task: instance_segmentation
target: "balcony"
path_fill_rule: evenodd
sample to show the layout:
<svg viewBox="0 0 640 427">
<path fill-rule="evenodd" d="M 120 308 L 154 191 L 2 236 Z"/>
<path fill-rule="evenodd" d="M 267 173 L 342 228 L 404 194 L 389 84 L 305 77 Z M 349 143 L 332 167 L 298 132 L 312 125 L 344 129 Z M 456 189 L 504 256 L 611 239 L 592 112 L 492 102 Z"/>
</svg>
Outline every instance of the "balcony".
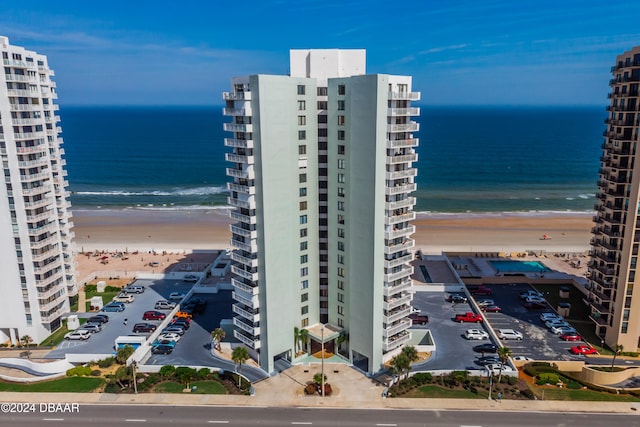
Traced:
<svg viewBox="0 0 640 427">
<path fill-rule="evenodd" d="M 384 310 L 389 311 L 401 306 L 406 305 L 410 305 L 412 300 L 412 294 L 404 294 L 400 296 L 391 299 L 386 302 L 383 302 L 383 306 Z"/>
<path fill-rule="evenodd" d="M 385 220 L 385 224 L 390 225 L 401 223 L 403 222 L 415 220 L 416 216 L 416 212 L 409 212 L 407 213 L 401 214 L 388 216 Z"/>
<path fill-rule="evenodd" d="M 37 236 L 41 234 L 46 231 L 51 231 L 56 230 L 57 226 L 55 221 L 47 224 L 43 226 L 35 228 L 29 228 L 27 233 L 31 236 Z"/>
<path fill-rule="evenodd" d="M 231 225 L 230 223 L 230 229 L 232 233 L 251 239 L 256 239 L 257 237 L 257 230 L 248 230 L 243 228 L 236 225 Z"/>
<path fill-rule="evenodd" d="M 21 182 L 29 182 L 48 179 L 50 178 L 50 173 L 46 172 L 42 172 L 40 173 L 28 174 L 24 175 L 20 175 L 20 178 Z"/>
<path fill-rule="evenodd" d="M 237 266 L 232 266 L 231 269 L 232 273 L 240 277 L 242 277 L 253 282 L 257 281 L 259 276 L 258 272 L 253 272 L 253 273 L 245 270 Z"/>
<path fill-rule="evenodd" d="M 259 313 L 250 311 L 242 307 L 241 305 L 237 304 L 233 304 L 232 307 L 232 311 L 237 314 L 255 323 L 259 321 L 260 317 Z"/>
<path fill-rule="evenodd" d="M 414 206 L 416 202 L 416 198 L 414 197 L 407 197 L 406 199 L 392 202 L 386 202 L 385 205 L 385 209 L 390 211 L 403 208 L 407 208 L 412 207 Z"/>
<path fill-rule="evenodd" d="M 232 278 L 232 283 L 233 287 L 249 295 L 254 296 L 258 295 L 259 291 L 259 290 L 258 286 L 251 286 L 246 284 L 241 281 L 234 278 Z"/>
<path fill-rule="evenodd" d="M 410 183 L 406 184 L 399 184 L 392 187 L 386 187 L 385 192 L 386 195 L 394 195 L 404 193 L 410 193 L 416 191 L 417 187 L 418 186 L 414 183 Z"/>
<path fill-rule="evenodd" d="M 407 291 L 411 289 L 412 287 L 412 283 L 411 279 L 406 281 L 402 281 L 400 284 L 392 286 L 385 286 L 384 288 L 383 295 L 386 297 L 396 294 L 403 291 Z"/>
<path fill-rule="evenodd" d="M 255 209 L 255 200 L 252 196 L 248 201 L 241 200 L 237 198 L 229 197 L 227 197 L 227 201 L 229 205 L 236 207 L 247 209 Z"/>
<path fill-rule="evenodd" d="M 386 164 L 394 164 L 409 163 L 418 161 L 418 156 L 417 152 L 412 154 L 387 156 L 387 159 Z"/>
<path fill-rule="evenodd" d="M 42 110 L 40 105 L 22 104 L 10 104 L 10 107 L 12 111 L 38 111 Z"/>
<path fill-rule="evenodd" d="M 412 235 L 415 231 L 415 226 L 411 225 L 410 226 L 400 229 L 394 229 L 389 231 L 385 231 L 384 237 L 389 240 L 394 239 L 399 237 L 403 237 Z"/>
<path fill-rule="evenodd" d="M 394 324 L 389 326 L 383 330 L 383 336 L 386 340 L 399 333 L 408 329 L 412 326 L 412 321 L 409 319 L 404 319 Z"/>
<path fill-rule="evenodd" d="M 413 107 L 409 108 L 388 108 L 387 113 L 388 116 L 419 116 L 420 114 L 420 108 L 418 107 Z"/>
<path fill-rule="evenodd" d="M 401 270 L 393 273 L 388 273 L 384 275 L 384 280 L 386 283 L 390 283 L 405 277 L 409 277 L 410 276 L 414 273 L 414 269 L 413 266 L 407 265 L 406 265 L 401 268 Z"/>
<path fill-rule="evenodd" d="M 259 309 L 259 302 L 258 297 L 259 296 L 255 295 L 250 298 L 242 293 L 234 291 L 232 291 L 232 298 L 236 301 L 251 309 Z"/>
<path fill-rule="evenodd" d="M 255 187 L 253 186 L 243 185 L 235 183 L 231 183 L 227 182 L 227 188 L 228 190 L 250 195 L 254 195 L 255 193 Z"/>
<path fill-rule="evenodd" d="M 243 91 L 241 92 L 223 92 L 222 96 L 224 101 L 225 100 L 230 100 L 234 101 L 239 100 L 237 101 L 246 100 L 251 100 L 252 98 L 251 94 L 253 94 L 249 91 Z"/>
<path fill-rule="evenodd" d="M 254 148 L 253 140 L 238 139 L 230 138 L 224 138 L 224 145 L 228 147 L 239 148 L 251 149 Z"/>
<path fill-rule="evenodd" d="M 15 118 L 11 120 L 13 125 L 23 125 L 21 126 L 28 125 L 36 125 L 41 123 L 41 119 L 28 118 L 16 119 Z"/>
<path fill-rule="evenodd" d="M 234 337 L 241 341 L 242 342 L 249 347 L 256 350 L 260 349 L 260 340 L 252 337 L 246 336 L 236 329 L 236 330 L 232 331 L 234 332 Z"/>
<path fill-rule="evenodd" d="M 231 162 L 236 163 L 249 164 L 253 164 L 255 163 L 254 156 L 241 155 L 230 153 L 225 153 L 225 160 Z"/>
<path fill-rule="evenodd" d="M 413 254 L 408 254 L 391 260 L 385 260 L 384 263 L 384 268 L 388 268 L 387 269 L 396 267 L 400 265 L 410 263 L 413 259 Z"/>
<path fill-rule="evenodd" d="M 254 240 L 251 244 L 245 243 L 241 241 L 233 239 L 230 239 L 230 244 L 235 248 L 243 250 L 247 252 L 253 252 L 251 253 L 257 252 L 257 246 Z"/>
<path fill-rule="evenodd" d="M 254 179 L 253 172 L 252 170 L 243 170 L 231 168 L 226 168 L 226 175 L 231 177 L 247 179 Z"/>
<path fill-rule="evenodd" d="M 257 222 L 257 218 L 256 216 L 252 216 L 244 215 L 240 213 L 231 210 L 230 214 L 230 218 L 243 223 L 250 224 L 256 224 Z"/>
<path fill-rule="evenodd" d="M 389 338 L 383 342 L 383 351 L 388 352 L 395 349 L 400 347 L 411 340 L 411 335 L 407 330 L 395 336 Z"/>
<path fill-rule="evenodd" d="M 387 125 L 387 132 L 393 133 L 396 132 L 417 132 L 419 129 L 419 124 L 416 122 L 408 122 L 410 123 L 400 124 L 391 124 Z"/>
<path fill-rule="evenodd" d="M 26 132 L 24 133 L 14 133 L 14 138 L 17 140 L 25 140 L 42 138 L 46 137 L 44 132 Z"/>
<path fill-rule="evenodd" d="M 233 320 L 233 325 L 245 331 L 254 336 L 259 336 L 260 334 L 260 327 L 256 326 L 254 326 L 250 323 L 245 321 L 243 318 L 239 317 L 234 317 Z"/>
<path fill-rule="evenodd" d="M 393 92 L 393 91 L 388 93 L 388 99 L 397 100 L 408 100 L 415 101 L 420 100 L 420 92 Z"/>
<path fill-rule="evenodd" d="M 408 138 L 410 139 L 388 140 L 387 139 L 387 144 L 386 148 L 389 149 L 403 148 L 412 147 L 417 147 L 419 143 L 419 139 L 415 138 Z"/>
<path fill-rule="evenodd" d="M 393 323 L 403 318 L 408 317 L 411 313 L 412 308 L 409 306 L 405 306 L 407 307 L 403 307 L 396 309 L 389 313 L 383 315 L 383 323 L 388 324 Z"/>
<path fill-rule="evenodd" d="M 386 174 L 385 178 L 388 180 L 393 180 L 406 178 L 413 177 L 417 176 L 417 169 L 413 168 L 408 168 L 408 169 L 397 171 L 390 171 L 386 172 Z"/>
<path fill-rule="evenodd" d="M 252 125 L 253 124 L 242 124 L 228 123 L 224 123 L 223 125 L 223 129 L 224 131 L 235 132 L 253 132 Z"/>
<path fill-rule="evenodd" d="M 241 255 L 236 251 L 231 252 L 231 258 L 232 260 L 252 268 L 257 268 L 258 264 L 258 259 L 256 258 L 251 258 L 245 257 Z"/>
<path fill-rule="evenodd" d="M 223 115 L 226 116 L 252 116 L 252 112 L 251 108 L 223 108 Z"/>
<path fill-rule="evenodd" d="M 402 243 L 388 246 L 385 246 L 384 253 L 387 254 L 392 254 L 403 251 L 412 249 L 415 245 L 415 240 L 411 239 L 404 239 L 406 240 Z"/>
<path fill-rule="evenodd" d="M 43 239 L 36 241 L 30 241 L 30 246 L 32 250 L 37 250 L 42 248 L 47 245 L 52 244 L 57 242 L 58 238 L 57 234 L 53 234 Z"/>
</svg>

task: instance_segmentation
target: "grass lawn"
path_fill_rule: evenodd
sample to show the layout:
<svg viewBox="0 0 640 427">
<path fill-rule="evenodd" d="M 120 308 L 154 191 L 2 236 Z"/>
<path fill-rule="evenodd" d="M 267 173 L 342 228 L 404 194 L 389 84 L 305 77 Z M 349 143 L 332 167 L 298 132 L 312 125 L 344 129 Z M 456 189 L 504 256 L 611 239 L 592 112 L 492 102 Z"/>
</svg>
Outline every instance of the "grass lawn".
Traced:
<svg viewBox="0 0 640 427">
<path fill-rule="evenodd" d="M 5 392 L 77 392 L 81 393 L 92 392 L 103 384 L 104 380 L 101 378 L 66 377 L 61 379 L 31 384 L 23 384 L 11 383 L 0 381 L 0 391 Z"/>
<path fill-rule="evenodd" d="M 63 341 L 65 334 L 69 332 L 67 325 L 67 321 L 65 318 L 62 322 L 62 326 L 55 332 L 40 343 L 41 346 L 48 346 L 52 345 L 57 345 Z M 81 325 L 86 323 L 87 319 L 81 318 L 80 317 L 79 321 Z"/>
<path fill-rule="evenodd" d="M 97 296 L 101 296 L 103 301 L 104 306 L 105 305 L 111 302 L 115 296 L 117 296 L 120 292 L 121 291 L 111 292 L 106 292 L 98 293 L 94 291 L 95 292 L 86 292 L 86 312 L 90 312 L 90 302 L 92 297 Z"/>
<path fill-rule="evenodd" d="M 640 398 L 629 395 L 622 394 L 618 395 L 611 393 L 580 389 L 579 390 L 563 388 L 543 389 L 540 387 L 534 387 L 533 390 L 538 397 L 547 400 L 599 401 L 626 402 L 636 402 L 640 401 Z"/>
<path fill-rule="evenodd" d="M 480 389 L 477 395 L 468 390 L 452 389 L 445 388 L 435 385 L 425 385 L 409 392 L 400 397 L 419 398 L 449 398 L 472 399 L 486 399 L 488 395 L 481 390 Z"/>
<path fill-rule="evenodd" d="M 200 381 L 191 383 L 191 387 L 196 386 L 197 390 L 191 393 L 200 394 L 227 394 L 225 387 L 220 383 L 216 381 Z M 154 389 L 154 392 L 161 393 L 183 393 L 184 385 L 173 381 L 169 381 L 157 385 Z"/>
</svg>

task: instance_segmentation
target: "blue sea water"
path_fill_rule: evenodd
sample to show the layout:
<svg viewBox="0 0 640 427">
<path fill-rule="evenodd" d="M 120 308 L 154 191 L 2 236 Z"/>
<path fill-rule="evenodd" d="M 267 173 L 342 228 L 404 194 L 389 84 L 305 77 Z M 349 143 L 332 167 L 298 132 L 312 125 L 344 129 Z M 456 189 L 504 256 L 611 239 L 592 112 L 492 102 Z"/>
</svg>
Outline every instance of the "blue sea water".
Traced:
<svg viewBox="0 0 640 427">
<path fill-rule="evenodd" d="M 605 114 L 605 108 L 531 107 L 422 107 L 421 123 L 417 185 L 417 211 L 438 213 L 559 212 L 587 212 L 593 209 Z M 221 125 L 229 119 L 222 116 L 220 107 L 62 107 L 61 118 L 73 208 L 142 208 L 191 209 L 198 207 L 222 207 L 226 205 L 226 184 L 224 153 L 229 150 L 223 145 L 224 132 Z"/>
</svg>

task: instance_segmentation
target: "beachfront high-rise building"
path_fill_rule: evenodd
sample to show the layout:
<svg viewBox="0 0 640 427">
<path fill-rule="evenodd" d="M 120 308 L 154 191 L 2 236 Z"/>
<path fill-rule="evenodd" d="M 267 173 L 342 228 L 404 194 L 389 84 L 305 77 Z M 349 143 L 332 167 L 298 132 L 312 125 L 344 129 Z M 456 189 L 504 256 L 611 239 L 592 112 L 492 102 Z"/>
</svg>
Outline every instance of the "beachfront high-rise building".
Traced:
<svg viewBox="0 0 640 427">
<path fill-rule="evenodd" d="M 2 274 L 0 306 L 0 342 L 14 342 L 28 334 L 37 344 L 61 325 L 61 316 L 69 310 L 69 297 L 77 294 L 71 244 L 72 236 L 65 167 L 60 132 L 56 90 L 56 85 L 50 78 L 55 74 L 48 65 L 46 56 L 11 45 L 7 37 L 0 37 L 0 42 L 4 71 L 0 78 L 0 151 L 4 180 L 0 188 L 0 211 L 0 270 Z"/>
<path fill-rule="evenodd" d="M 232 79 L 232 91 L 223 94 L 225 115 L 233 119 L 223 127 L 233 135 L 224 142 L 233 151 L 225 156 L 232 166 L 228 168 L 231 215 L 236 222 L 232 227 L 235 337 L 244 343 L 263 369 L 273 372 L 279 359 L 298 362 L 322 351 L 339 355 L 367 373 L 375 372 L 410 339 L 412 267 L 414 203 L 416 153 L 418 124 L 411 119 L 420 111 L 410 103 L 419 99 L 419 93 L 413 92 L 411 76 L 366 75 L 365 50 L 291 50 L 290 55 L 290 76 L 256 75 Z"/>
<path fill-rule="evenodd" d="M 590 271 L 590 292 L 588 297 L 592 318 L 596 324 L 596 333 L 612 348 L 620 343 L 628 351 L 635 351 L 640 345 L 640 274 L 638 260 L 640 249 L 640 160 L 637 155 L 640 97 L 639 91 L 640 79 L 640 46 L 617 56 L 616 63 L 611 70 L 613 77 L 610 81 L 610 104 L 607 108 L 608 113 L 599 175 L 595 222 L 593 230 Z"/>
</svg>

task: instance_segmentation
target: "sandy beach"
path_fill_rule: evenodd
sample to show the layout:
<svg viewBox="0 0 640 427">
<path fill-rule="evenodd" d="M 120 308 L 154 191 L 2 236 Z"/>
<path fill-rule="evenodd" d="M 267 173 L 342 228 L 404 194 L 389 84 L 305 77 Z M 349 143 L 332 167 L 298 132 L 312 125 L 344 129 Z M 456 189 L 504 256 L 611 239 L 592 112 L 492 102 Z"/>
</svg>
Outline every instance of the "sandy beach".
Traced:
<svg viewBox="0 0 640 427">
<path fill-rule="evenodd" d="M 419 215 L 415 221 L 416 231 L 413 237 L 416 241 L 416 247 L 427 253 L 439 254 L 443 251 L 508 252 L 529 250 L 555 252 L 586 252 L 589 248 L 590 230 L 593 225 L 591 214 L 566 214 L 516 215 L 512 214 L 478 215 Z M 120 251 L 164 251 L 181 253 L 185 251 L 228 248 L 231 235 L 228 225 L 232 223 L 226 211 L 221 209 L 171 210 L 104 210 L 74 210 L 75 235 L 78 252 L 99 250 Z"/>
</svg>

